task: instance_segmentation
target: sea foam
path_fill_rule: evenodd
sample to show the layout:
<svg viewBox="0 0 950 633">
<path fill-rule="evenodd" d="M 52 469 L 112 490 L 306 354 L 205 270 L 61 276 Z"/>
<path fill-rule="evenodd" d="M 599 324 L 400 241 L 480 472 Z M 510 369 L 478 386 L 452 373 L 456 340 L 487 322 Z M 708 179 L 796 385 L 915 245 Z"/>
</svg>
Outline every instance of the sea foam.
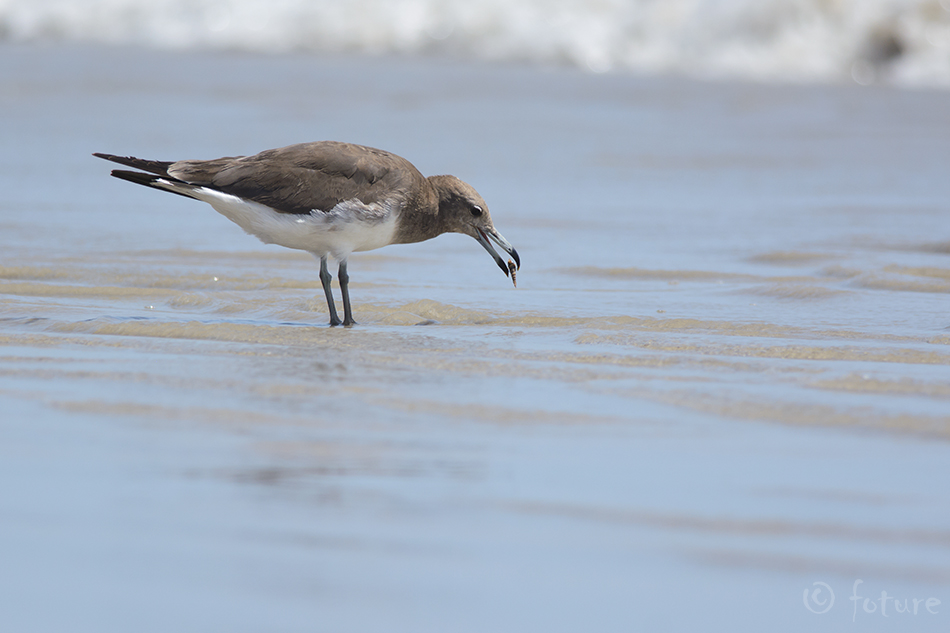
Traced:
<svg viewBox="0 0 950 633">
<path fill-rule="evenodd" d="M 624 70 L 715 78 L 739 78 L 786 82 L 845 81 L 950 87 L 950 0 L 477 0 L 269 0 L 166 0 L 159 2 L 129 0 L 0 0 L 0 34 L 9 41 L 78 41 L 185 49 L 199 48 L 272 52 L 307 51 L 323 53 L 355 52 L 373 54 L 448 54 L 462 58 L 574 65 L 593 72 Z"/>
</svg>

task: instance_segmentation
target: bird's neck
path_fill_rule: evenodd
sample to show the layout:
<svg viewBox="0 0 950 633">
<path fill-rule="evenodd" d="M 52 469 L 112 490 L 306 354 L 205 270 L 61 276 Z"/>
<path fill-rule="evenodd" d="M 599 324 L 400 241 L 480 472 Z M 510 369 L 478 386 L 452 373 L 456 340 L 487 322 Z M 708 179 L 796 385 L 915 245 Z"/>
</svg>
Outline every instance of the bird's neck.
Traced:
<svg viewBox="0 0 950 633">
<path fill-rule="evenodd" d="M 447 231 L 443 217 L 439 212 L 439 197 L 437 192 L 430 182 L 426 181 L 418 193 L 407 200 L 400 213 L 398 231 L 393 243 L 414 243 L 431 239 Z"/>
</svg>

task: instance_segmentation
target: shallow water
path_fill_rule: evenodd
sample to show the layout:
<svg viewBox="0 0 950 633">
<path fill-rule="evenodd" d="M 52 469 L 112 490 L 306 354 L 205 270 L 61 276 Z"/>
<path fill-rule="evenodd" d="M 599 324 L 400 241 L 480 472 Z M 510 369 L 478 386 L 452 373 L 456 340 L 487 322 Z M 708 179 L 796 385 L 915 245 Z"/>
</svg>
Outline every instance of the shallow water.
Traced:
<svg viewBox="0 0 950 633">
<path fill-rule="evenodd" d="M 130 49 L 4 46 L 0 130 L 0 437 L 3 628 L 14 630 L 697 630 L 945 630 L 945 607 L 886 617 L 849 598 L 859 578 L 858 595 L 950 600 L 947 465 L 950 461 L 950 233 L 945 231 L 950 94 L 873 89 L 764 87 L 415 60 L 156 53 Z M 476 186 L 491 206 L 496 225 L 523 256 L 516 289 L 472 239 L 457 235 L 352 256 L 349 269 L 357 328 L 330 328 L 313 257 L 259 244 L 204 205 L 111 179 L 93 150 L 155 158 L 211 158 L 323 137 L 383 147 L 410 158 L 425 174 L 452 172 Z M 834 588 L 837 601 L 825 615 L 809 612 L 801 595 L 817 581 Z"/>
</svg>

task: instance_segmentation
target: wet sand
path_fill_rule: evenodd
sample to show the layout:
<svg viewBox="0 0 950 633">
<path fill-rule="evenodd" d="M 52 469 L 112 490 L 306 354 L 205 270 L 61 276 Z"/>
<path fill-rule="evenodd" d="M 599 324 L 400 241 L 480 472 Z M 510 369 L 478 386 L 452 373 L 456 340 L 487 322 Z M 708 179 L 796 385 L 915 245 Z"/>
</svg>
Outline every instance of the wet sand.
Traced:
<svg viewBox="0 0 950 633">
<path fill-rule="evenodd" d="M 427 60 L 150 52 L 137 49 L 2 46 L 0 138 L 0 538 L 4 630 L 558 631 L 700 630 L 945 630 L 946 609 L 882 616 L 849 599 L 857 579 L 861 596 L 950 600 L 950 496 L 946 489 L 950 451 L 950 233 L 945 220 L 950 192 L 950 93 L 841 87 L 759 86 Z M 207 206 L 114 180 L 93 150 L 163 159 L 229 156 L 318 138 L 344 140 L 395 150 L 428 174 L 454 173 L 476 186 L 489 203 L 496 225 L 523 255 L 516 290 L 474 240 L 459 235 L 352 256 L 349 264 L 357 328 L 329 328 L 314 258 L 256 242 Z M 834 589 L 836 601 L 826 614 L 805 598 L 818 581 Z"/>
</svg>

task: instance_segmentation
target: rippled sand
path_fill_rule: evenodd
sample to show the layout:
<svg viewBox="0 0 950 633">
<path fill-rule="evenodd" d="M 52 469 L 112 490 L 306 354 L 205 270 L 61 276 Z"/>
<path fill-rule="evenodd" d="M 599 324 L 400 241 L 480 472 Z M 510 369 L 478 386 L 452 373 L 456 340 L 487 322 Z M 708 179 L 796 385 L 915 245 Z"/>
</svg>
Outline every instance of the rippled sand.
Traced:
<svg viewBox="0 0 950 633">
<path fill-rule="evenodd" d="M 0 380 L 4 588 L 20 607 L 1 617 L 25 630 L 165 630 L 331 630 L 838 630 L 851 623 L 853 582 L 866 594 L 950 599 L 947 467 L 950 430 L 950 230 L 946 226 L 949 95 L 941 93 L 713 84 L 439 62 L 165 54 L 126 50 L 4 47 L 9 69 L 1 94 L 12 116 L 0 123 Z M 473 240 L 458 236 L 352 256 L 350 269 L 356 328 L 330 328 L 313 257 L 257 243 L 206 206 L 113 180 L 92 150 L 164 159 L 234 154 L 320 137 L 384 146 L 410 158 L 426 173 L 453 172 L 476 185 L 489 202 L 497 225 L 524 257 L 516 290 Z M 801 593 L 817 580 L 835 588 L 837 604 L 827 615 L 808 612 Z M 908 630 L 943 630 L 946 614 L 906 616 Z M 857 611 L 862 630 L 884 630 L 881 616 Z"/>
</svg>

